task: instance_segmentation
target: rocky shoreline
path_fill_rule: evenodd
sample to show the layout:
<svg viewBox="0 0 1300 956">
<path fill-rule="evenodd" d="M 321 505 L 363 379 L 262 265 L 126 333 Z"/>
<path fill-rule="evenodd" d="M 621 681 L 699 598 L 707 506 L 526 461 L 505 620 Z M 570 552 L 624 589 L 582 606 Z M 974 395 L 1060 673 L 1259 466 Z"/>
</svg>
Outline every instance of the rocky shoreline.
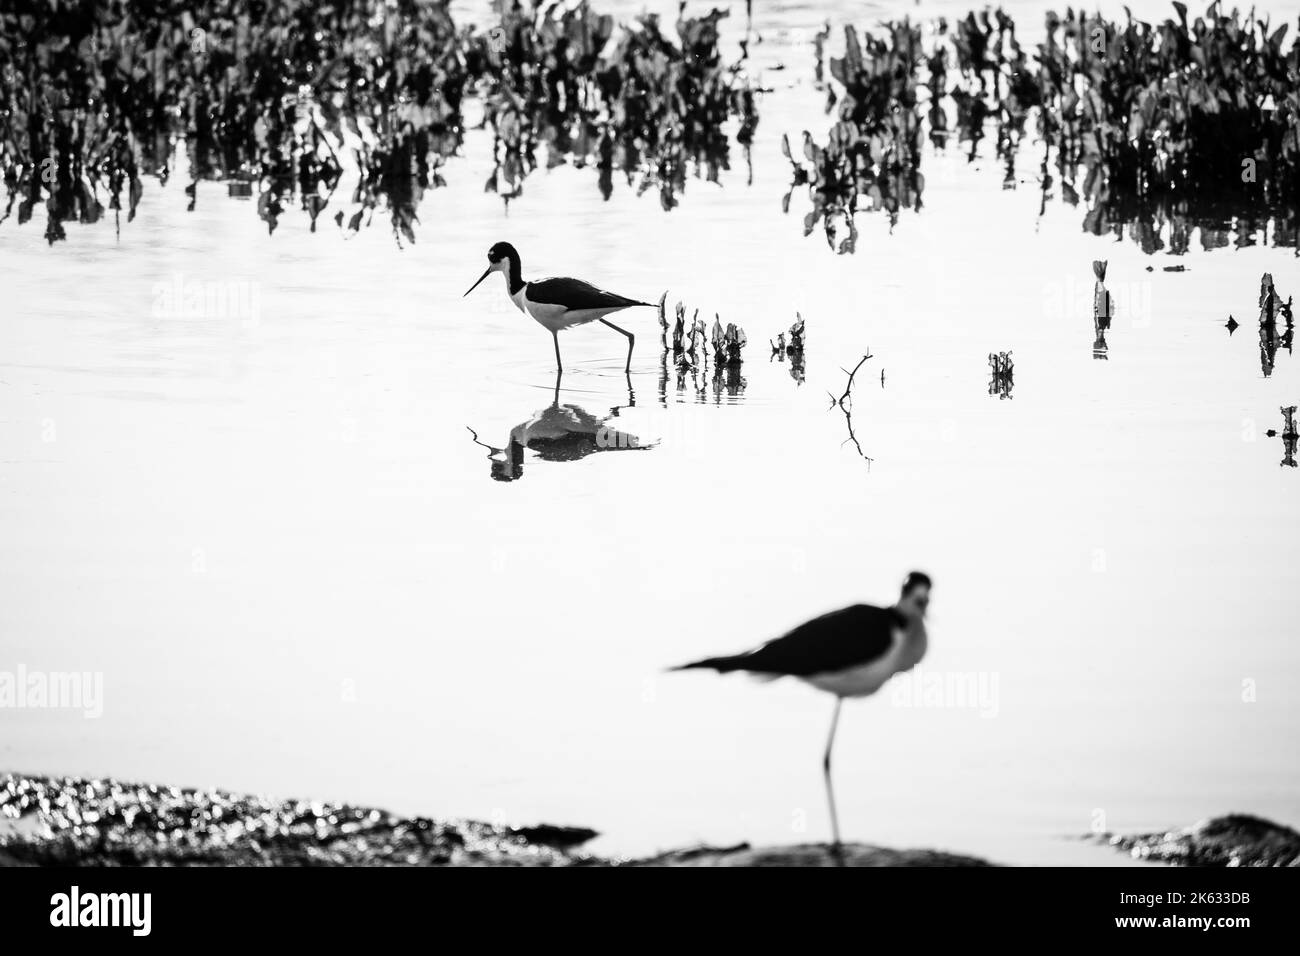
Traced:
<svg viewBox="0 0 1300 956">
<path fill-rule="evenodd" d="M 403 817 L 381 810 L 314 801 L 278 800 L 214 790 L 191 790 L 102 779 L 60 778 L 7 774 L 0 778 L 0 866 L 135 866 L 142 865 L 347 866 L 828 866 L 837 864 L 824 843 L 757 848 L 747 845 L 675 849 L 641 859 L 601 857 L 581 849 L 598 834 L 587 828 L 555 825 L 501 826 L 470 820 Z M 1132 836 L 1104 834 L 1096 839 L 1142 859 L 1184 865 L 1215 866 L 1300 866 L 1300 833 L 1255 817 L 1232 815 L 1204 821 L 1184 830 Z M 987 860 L 929 849 L 895 849 L 850 843 L 843 848 L 846 866 L 992 866 Z"/>
</svg>

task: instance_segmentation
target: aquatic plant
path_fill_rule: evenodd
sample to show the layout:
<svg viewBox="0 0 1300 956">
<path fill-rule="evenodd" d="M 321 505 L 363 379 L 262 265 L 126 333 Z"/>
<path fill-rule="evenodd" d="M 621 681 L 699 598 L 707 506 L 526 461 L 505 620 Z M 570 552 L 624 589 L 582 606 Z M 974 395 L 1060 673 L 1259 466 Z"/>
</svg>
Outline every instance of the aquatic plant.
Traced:
<svg viewBox="0 0 1300 956">
<path fill-rule="evenodd" d="M 1095 337 L 1093 347 L 1094 359 L 1104 360 L 1108 358 L 1108 345 L 1106 339 L 1106 333 L 1110 328 L 1113 311 L 1113 298 L 1104 285 L 1108 261 L 1093 260 L 1093 269 L 1096 280 L 1094 291 L 1094 327 Z"/>
<path fill-rule="evenodd" d="M 805 333 L 806 325 L 805 321 L 802 317 L 801 313 L 796 312 L 796 320 L 791 326 L 789 330 L 790 340 L 789 351 L 793 353 L 803 353 L 805 346 Z"/>
<path fill-rule="evenodd" d="M 679 301 L 675 306 L 673 324 L 668 321 L 665 293 L 659 304 L 662 349 L 659 394 L 661 403 L 666 405 L 669 361 L 676 370 L 676 386 L 679 394 L 686 392 L 688 375 L 697 401 L 706 399 L 708 379 L 702 381 L 699 373 L 706 372 L 710 361 L 710 345 L 712 350 L 714 397 L 719 400 L 724 392 L 733 397 L 742 393 L 747 383 L 739 371 L 743 362 L 742 350 L 747 341 L 744 330 L 730 322 L 724 328 L 717 313 L 711 332 L 696 308 L 688 324 L 686 317 L 687 306 Z"/>
<path fill-rule="evenodd" d="M 860 37 L 852 26 L 845 26 L 845 56 L 830 59 L 830 74 L 845 90 L 838 108 L 839 119 L 829 131 L 827 145 L 821 146 L 805 131 L 801 161 L 794 158 L 787 135 L 782 138 L 783 155 L 792 163 L 794 179 L 790 190 L 807 183 L 813 206 L 804 219 L 804 235 L 809 235 L 821 222 L 828 244 L 840 253 L 853 252 L 857 237 L 855 216 L 861 203 L 888 213 L 892 224 L 901 208 L 920 209 L 921 120 L 917 108 L 915 73 L 922 55 L 920 29 L 907 21 L 885 25 L 886 37 Z M 788 212 L 790 197 L 788 192 L 782 205 Z"/>
<path fill-rule="evenodd" d="M 1297 433 L 1297 427 L 1294 416 L 1297 410 L 1297 406 L 1288 406 L 1280 409 L 1284 419 L 1284 426 L 1283 435 L 1295 436 Z"/>
<path fill-rule="evenodd" d="M 411 241 L 416 208 L 424 191 L 442 184 L 439 168 L 460 142 L 460 100 L 468 76 L 447 0 L 315 3 L 293 0 L 269 5 L 240 0 L 202 0 L 196 3 L 69 0 L 61 3 L 19 2 L 0 12 L 0 172 L 21 224 L 43 200 L 48 212 L 46 235 L 50 242 L 65 238 L 64 221 L 96 222 L 107 208 L 131 220 L 143 192 L 142 175 L 169 179 L 175 142 L 186 144 L 191 210 L 201 178 L 232 180 L 231 194 L 258 193 L 257 212 L 273 232 L 286 203 L 294 200 L 311 216 L 312 226 L 337 189 L 346 159 L 358 173 L 348 228 L 355 230 L 382 204 L 390 210 L 394 232 Z"/>
<path fill-rule="evenodd" d="M 1266 272 L 1261 279 L 1259 301 L 1260 312 L 1259 321 L 1259 333 L 1261 368 L 1264 378 L 1270 377 L 1274 369 L 1278 351 L 1283 348 L 1290 354 L 1293 345 L 1294 329 L 1293 301 L 1290 296 L 1284 303 L 1276 290 L 1272 275 Z"/>
<path fill-rule="evenodd" d="M 686 345 L 684 351 L 684 361 L 693 366 L 698 363 L 697 354 L 703 358 L 707 355 L 704 345 L 707 328 L 704 320 L 699 318 L 698 310 L 696 310 L 688 333 Z"/>
<path fill-rule="evenodd" d="M 1277 216 L 1278 244 L 1296 244 L 1295 212 L 1300 172 L 1300 46 L 1285 50 L 1286 24 L 1275 30 L 1252 14 L 1224 13 L 1217 2 L 1190 23 L 1186 5 L 1174 2 L 1177 17 L 1154 26 L 1128 16 L 1122 24 L 1068 10 L 1064 18 L 1047 16 L 1047 39 L 1038 52 L 1038 81 L 1045 109 L 1039 113 L 1046 139 L 1058 152 L 1058 167 L 1067 185 L 1078 167 L 1084 196 L 1092 202 L 1083 226 L 1096 234 L 1127 232 L 1149 253 L 1165 247 L 1160 228 L 1168 222 L 1168 247 L 1173 253 L 1187 251 L 1192 225 L 1202 225 L 1202 243 L 1209 249 L 1228 244 L 1228 225 L 1234 215 L 1248 220 L 1240 232 L 1255 232 L 1271 214 Z"/>
<path fill-rule="evenodd" d="M 883 24 L 878 34 L 860 42 L 852 27 L 845 28 L 845 58 L 831 61 L 831 73 L 845 91 L 824 147 L 805 132 L 804 160 L 792 158 L 794 186 L 808 184 L 812 203 L 805 234 L 821 220 L 832 248 L 839 232 L 849 232 L 837 251 L 853 251 L 853 216 L 866 195 L 896 223 L 898 208 L 919 209 L 921 188 L 918 124 L 922 110 L 932 141 L 942 147 L 953 134 L 948 109 L 955 111 L 957 140 L 971 144 L 966 158 L 974 160 L 988 120 L 994 121 L 1006 188 L 1016 188 L 1015 164 L 1029 117 L 1045 149 L 1039 166 L 1044 208 L 1057 189 L 1068 204 L 1087 203 L 1083 229 L 1096 234 L 1130 235 L 1146 252 L 1188 250 L 1192 228 L 1199 226 L 1205 249 L 1227 246 L 1235 222 L 1238 245 L 1249 245 L 1271 218 L 1276 245 L 1296 246 L 1300 178 L 1300 42 L 1286 46 L 1287 29 L 1215 5 L 1190 22 L 1185 4 L 1173 3 L 1176 16 L 1154 26 L 1129 16 L 1119 23 L 1085 12 L 1046 15 L 1046 38 L 1031 57 L 1019 46 L 1011 18 L 1000 10 L 970 14 L 951 29 L 940 19 L 928 48 L 921 50 L 921 30 L 906 21 Z M 899 187 L 891 195 L 880 183 Z"/>
<path fill-rule="evenodd" d="M 560 8 L 498 0 L 501 23 L 480 34 L 454 26 L 449 0 L 337 0 L 324 4 L 295 0 L 267 4 L 244 0 L 151 0 L 135 4 L 120 0 L 17 0 L 0 10 L 0 174 L 8 198 L 0 222 L 14 213 L 22 225 L 44 204 L 48 242 L 66 238 L 64 223 L 132 220 L 144 191 L 144 177 L 171 178 L 178 144 L 186 150 L 188 208 L 194 209 L 200 180 L 226 181 L 230 197 L 256 198 L 256 211 L 272 232 L 290 204 L 308 213 L 313 231 L 328 206 L 345 235 L 355 233 L 383 208 L 399 242 L 414 242 L 418 208 L 427 191 L 445 185 L 444 168 L 463 143 L 462 103 L 479 94 L 496 138 L 492 187 L 510 198 L 534 164 L 534 145 L 546 142 L 549 161 L 596 165 L 607 197 L 614 167 L 641 178 L 641 191 L 657 185 L 665 209 L 675 205 L 691 168 L 714 180 L 729 164 L 729 123 L 746 151 L 758 119 L 755 92 L 743 77 L 743 62 L 723 62 L 716 25 L 726 12 L 678 19 L 676 42 L 663 34 L 653 16 L 623 28 L 581 3 Z"/>
<path fill-rule="evenodd" d="M 1283 430 L 1281 436 L 1283 441 L 1284 453 L 1280 466 L 1285 467 L 1297 467 L 1297 447 L 1300 442 L 1300 432 L 1297 428 L 1295 417 L 1297 406 L 1282 406 L 1280 410 L 1284 418 Z M 1273 437 L 1276 433 L 1270 430 L 1268 434 Z"/>
<path fill-rule="evenodd" d="M 619 29 L 611 16 L 595 14 L 586 1 L 563 7 L 510 0 L 493 0 L 500 23 L 476 40 L 474 61 L 483 63 L 478 89 L 485 99 L 485 120 L 493 129 L 496 167 L 486 186 L 508 201 L 520 194 L 524 178 L 538 165 L 536 146 L 544 143 L 548 167 L 568 162 L 599 169 L 598 186 L 607 200 L 613 192 L 613 169 L 620 169 L 639 194 L 657 188 L 664 210 L 675 207 L 691 167 L 712 182 L 729 166 L 728 122 L 737 121 L 736 140 L 747 152 L 758 120 L 754 91 L 743 76 L 743 60 L 726 64 L 720 52 L 718 24 L 729 12 L 717 9 L 702 17 L 688 17 L 681 3 L 675 42 L 663 33 L 658 16 L 650 13 Z"/>
<path fill-rule="evenodd" d="M 991 375 L 988 391 L 990 396 L 996 395 L 1000 400 L 1010 399 L 1014 384 L 1014 365 L 1011 351 L 989 353 L 988 360 L 991 371 Z"/>
<path fill-rule="evenodd" d="M 659 311 L 661 331 L 661 344 L 665 355 L 671 350 L 675 366 L 691 368 L 707 363 L 707 354 L 703 347 L 704 337 L 707 330 L 704 321 L 699 318 L 699 308 L 695 309 L 689 325 L 686 320 L 686 306 L 680 300 L 675 307 L 675 320 L 671 327 L 671 345 L 668 340 L 669 328 L 665 307 L 667 292 L 659 304 Z"/>
<path fill-rule="evenodd" d="M 805 342 L 805 323 L 800 313 L 796 313 L 796 320 L 789 329 L 789 341 L 787 345 L 786 332 L 779 333 L 775 343 L 769 340 L 772 350 L 772 356 L 782 363 L 788 355 L 791 364 L 790 375 L 801 386 L 806 378 L 806 367 L 804 354 Z"/>
<path fill-rule="evenodd" d="M 714 356 L 714 363 L 717 368 L 738 366 L 743 363 L 742 350 L 747 343 L 744 330 L 729 322 L 724 329 L 719 318 L 716 314 L 710 335 Z"/>
</svg>

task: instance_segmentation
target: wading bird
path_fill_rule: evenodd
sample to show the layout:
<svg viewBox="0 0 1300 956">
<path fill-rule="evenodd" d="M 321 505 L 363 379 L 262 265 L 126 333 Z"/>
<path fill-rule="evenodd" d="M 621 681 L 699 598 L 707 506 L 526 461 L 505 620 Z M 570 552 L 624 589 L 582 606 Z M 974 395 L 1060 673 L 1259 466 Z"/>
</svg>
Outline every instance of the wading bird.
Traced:
<svg viewBox="0 0 1300 956">
<path fill-rule="evenodd" d="M 605 316 L 629 307 L 640 306 L 654 307 L 651 303 L 635 300 L 602 290 L 580 279 L 559 277 L 527 282 L 522 279 L 520 255 L 510 243 L 497 242 L 487 252 L 489 264 L 482 277 L 465 293 L 466 297 L 493 272 L 501 272 L 505 278 L 507 293 L 518 309 L 529 315 L 553 335 L 558 372 L 563 371 L 558 340 L 559 331 L 598 320 L 626 337 L 628 341 L 628 353 L 624 371 L 629 372 L 635 337 L 632 333 L 606 320 Z"/>
<path fill-rule="evenodd" d="M 722 674 L 741 670 L 766 681 L 791 676 L 834 695 L 836 700 L 823 762 L 824 777 L 833 836 L 833 854 L 842 862 L 839 828 L 831 776 L 832 751 L 842 700 L 846 697 L 865 697 L 877 691 L 892 675 L 909 670 L 922 660 L 928 645 L 924 622 L 932 582 L 926 574 L 914 571 L 907 576 L 897 603 L 890 609 L 858 604 L 822 615 L 751 651 L 731 656 L 709 658 L 682 665 L 672 670 L 712 669 Z"/>
</svg>

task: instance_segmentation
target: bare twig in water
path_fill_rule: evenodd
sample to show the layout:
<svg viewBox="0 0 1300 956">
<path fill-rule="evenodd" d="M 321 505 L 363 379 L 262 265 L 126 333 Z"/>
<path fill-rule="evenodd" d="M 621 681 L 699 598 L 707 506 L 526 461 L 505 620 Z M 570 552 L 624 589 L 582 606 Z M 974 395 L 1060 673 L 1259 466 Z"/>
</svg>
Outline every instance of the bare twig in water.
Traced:
<svg viewBox="0 0 1300 956">
<path fill-rule="evenodd" d="M 849 436 L 843 444 L 852 441 L 860 456 L 868 463 L 868 468 L 873 463 L 873 459 L 865 454 L 855 434 L 852 421 L 852 390 L 856 374 L 871 356 L 869 347 L 867 351 L 851 372 L 846 369 L 842 369 L 848 377 L 844 392 L 838 399 L 830 392 L 831 408 L 838 407 L 844 414 Z"/>
<path fill-rule="evenodd" d="M 845 401 L 851 399 L 851 391 L 853 384 L 855 375 L 861 367 L 871 356 L 868 348 L 868 351 L 850 373 L 848 370 L 842 369 L 848 376 L 845 390 L 842 396 L 836 401 L 842 408 Z"/>
</svg>

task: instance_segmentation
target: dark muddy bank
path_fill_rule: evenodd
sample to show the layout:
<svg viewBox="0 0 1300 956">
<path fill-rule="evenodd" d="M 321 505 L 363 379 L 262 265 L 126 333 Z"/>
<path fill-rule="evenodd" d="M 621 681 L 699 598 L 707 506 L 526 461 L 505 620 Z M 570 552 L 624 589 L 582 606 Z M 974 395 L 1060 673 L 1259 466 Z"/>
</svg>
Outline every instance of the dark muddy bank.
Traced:
<svg viewBox="0 0 1300 956">
<path fill-rule="evenodd" d="M 837 863 L 824 843 L 772 847 L 699 847 L 671 850 L 643 859 L 606 858 L 585 852 L 582 847 L 598 834 L 587 828 L 554 825 L 506 826 L 475 821 L 401 817 L 384 811 L 330 803 L 289 800 L 127 783 L 110 779 L 49 778 L 9 774 L 0 779 L 0 866 L 84 865 L 89 866 L 176 865 L 323 866 L 358 865 L 429 866 L 833 866 Z M 1099 839 L 1144 859 L 1187 865 L 1300 865 L 1300 833 L 1257 818 L 1234 815 L 1205 821 L 1181 831 L 1127 837 L 1104 834 Z M 846 866 L 991 866 L 984 859 L 929 849 L 894 849 L 851 843 L 843 849 Z"/>
<path fill-rule="evenodd" d="M 1300 832 L 1254 816 L 1242 814 L 1230 814 L 1225 816 L 1209 818 L 1182 829 L 1156 833 L 1129 835 L 1102 834 L 1098 839 L 1138 859 L 1188 866 L 1300 866 Z"/>
<path fill-rule="evenodd" d="M 509 827 L 471 821 L 406 818 L 379 810 L 320 802 L 271 799 L 212 790 L 202 791 L 128 783 L 111 779 L 44 778 L 10 774 L 0 779 L 0 865 L 414 865 L 566 865 L 587 859 L 575 850 L 597 834 L 592 830 L 557 826 Z"/>
<path fill-rule="evenodd" d="M 494 865 L 515 866 L 817 866 L 834 864 L 825 845 L 810 845 L 757 849 L 744 845 L 727 848 L 702 847 L 670 851 L 644 860 L 605 858 L 584 852 L 581 847 L 598 834 L 586 828 L 547 825 L 501 826 L 476 821 L 405 818 L 379 810 L 319 802 L 283 801 L 211 790 L 202 791 L 102 780 L 34 777 L 11 774 L 0 779 L 0 865 L 184 865 L 323 866 L 343 865 L 454 866 Z M 989 865 L 982 860 L 925 850 L 895 850 L 855 845 L 844 848 L 848 866 L 904 866 Z"/>
</svg>

